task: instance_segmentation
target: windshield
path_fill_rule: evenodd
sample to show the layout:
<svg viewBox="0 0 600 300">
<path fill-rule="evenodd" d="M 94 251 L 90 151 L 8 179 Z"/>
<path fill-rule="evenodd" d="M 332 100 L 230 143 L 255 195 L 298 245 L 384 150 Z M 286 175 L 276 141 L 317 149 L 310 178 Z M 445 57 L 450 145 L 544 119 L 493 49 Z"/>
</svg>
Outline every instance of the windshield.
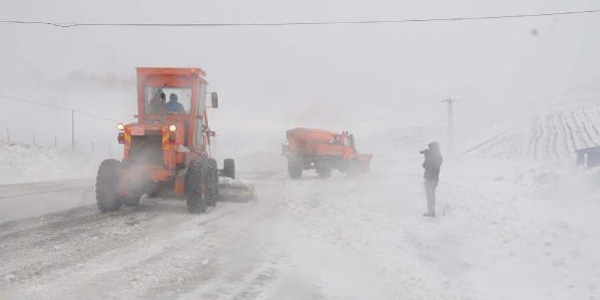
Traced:
<svg viewBox="0 0 600 300">
<path fill-rule="evenodd" d="M 163 112 L 167 114 L 188 114 L 190 109 L 192 92 L 191 88 L 156 87 L 155 87 L 145 87 L 145 114 L 162 114 Z"/>
</svg>

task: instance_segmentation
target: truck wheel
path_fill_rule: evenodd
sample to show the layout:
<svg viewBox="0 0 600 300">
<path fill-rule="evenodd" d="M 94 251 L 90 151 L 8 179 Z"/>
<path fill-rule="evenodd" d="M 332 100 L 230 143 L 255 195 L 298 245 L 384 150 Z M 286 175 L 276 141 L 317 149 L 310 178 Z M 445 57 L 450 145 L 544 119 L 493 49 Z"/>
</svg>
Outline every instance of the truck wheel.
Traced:
<svg viewBox="0 0 600 300">
<path fill-rule="evenodd" d="M 113 159 L 108 159 L 101 162 L 96 179 L 96 197 L 98 208 L 103 212 L 111 212 L 119 210 L 122 204 L 120 197 L 118 195 L 117 190 L 119 177 L 118 176 L 118 171 L 120 167 L 120 161 Z"/>
<path fill-rule="evenodd" d="M 332 170 L 330 167 L 323 167 L 321 168 L 317 168 L 317 170 L 316 170 L 320 178 L 327 178 L 331 176 Z"/>
<path fill-rule="evenodd" d="M 206 212 L 208 204 L 207 197 L 208 173 L 208 162 L 204 159 L 200 159 L 190 164 L 188 168 L 185 179 L 185 185 L 184 190 L 188 211 L 193 214 L 203 213 Z"/>
<path fill-rule="evenodd" d="M 215 207 L 219 197 L 218 166 L 216 160 L 210 158 L 208 161 L 209 174 L 208 195 L 208 205 Z"/>
<path fill-rule="evenodd" d="M 356 160 L 352 160 L 347 163 L 348 165 L 345 172 L 348 176 L 353 177 L 358 176 L 360 173 L 360 165 L 359 167 L 360 162 Z"/>
<path fill-rule="evenodd" d="M 236 172 L 235 167 L 235 163 L 234 159 L 231 159 L 229 158 L 224 160 L 223 171 L 223 176 L 228 177 L 232 179 L 235 179 Z"/>
<path fill-rule="evenodd" d="M 141 196 L 139 195 L 131 195 L 131 196 L 123 198 L 122 201 L 122 203 L 126 206 L 135 206 L 139 205 Z"/>
<path fill-rule="evenodd" d="M 301 166 L 297 161 L 290 159 L 288 159 L 288 173 L 290 178 L 295 179 L 299 179 L 302 175 L 302 171 L 303 171 Z"/>
</svg>

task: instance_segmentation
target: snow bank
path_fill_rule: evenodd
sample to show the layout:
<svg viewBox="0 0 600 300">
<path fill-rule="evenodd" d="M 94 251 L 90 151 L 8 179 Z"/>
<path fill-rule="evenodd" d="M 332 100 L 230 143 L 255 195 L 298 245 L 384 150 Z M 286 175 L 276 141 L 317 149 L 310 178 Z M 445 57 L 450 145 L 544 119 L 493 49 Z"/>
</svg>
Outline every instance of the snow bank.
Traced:
<svg viewBox="0 0 600 300">
<path fill-rule="evenodd" d="M 0 143 L 0 184 L 7 184 L 29 182 L 57 180 L 79 178 L 89 178 L 94 177 L 98 167 L 99 161 L 90 155 L 71 151 L 44 148 L 42 147 L 19 144 L 14 144 Z"/>
</svg>

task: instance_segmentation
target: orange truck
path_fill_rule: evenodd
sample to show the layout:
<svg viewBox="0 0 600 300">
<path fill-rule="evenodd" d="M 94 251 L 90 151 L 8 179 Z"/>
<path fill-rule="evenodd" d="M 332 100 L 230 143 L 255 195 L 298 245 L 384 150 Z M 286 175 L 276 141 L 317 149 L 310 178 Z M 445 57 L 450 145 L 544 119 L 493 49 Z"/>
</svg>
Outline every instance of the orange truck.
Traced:
<svg viewBox="0 0 600 300">
<path fill-rule="evenodd" d="M 300 178 L 304 170 L 309 170 L 314 169 L 321 178 L 329 177 L 334 169 L 338 170 L 349 175 L 354 175 L 368 172 L 372 154 L 359 154 L 356 150 L 354 136 L 348 132 L 336 133 L 326 130 L 302 128 L 295 128 L 286 132 L 287 144 L 283 144 L 283 154 L 287 157 L 288 165 L 288 173 L 291 178 L 296 179 Z"/>
<path fill-rule="evenodd" d="M 235 177 L 235 165 L 233 159 L 225 159 L 223 169 L 219 170 L 216 161 L 211 154 L 211 140 L 215 135 L 208 125 L 207 108 L 207 81 L 205 72 L 198 68 L 137 68 L 137 80 L 138 106 L 137 121 L 129 124 L 117 124 L 118 142 L 124 146 L 123 160 L 107 159 L 100 164 L 96 180 L 96 196 L 98 208 L 104 212 L 116 211 L 123 205 L 132 206 L 138 204 L 142 195 L 147 194 L 149 198 L 161 195 L 184 198 L 190 213 L 201 213 L 206 211 L 208 206 L 215 206 L 219 193 L 218 176 Z M 211 93 L 211 107 L 218 108 L 218 98 L 216 93 Z"/>
</svg>

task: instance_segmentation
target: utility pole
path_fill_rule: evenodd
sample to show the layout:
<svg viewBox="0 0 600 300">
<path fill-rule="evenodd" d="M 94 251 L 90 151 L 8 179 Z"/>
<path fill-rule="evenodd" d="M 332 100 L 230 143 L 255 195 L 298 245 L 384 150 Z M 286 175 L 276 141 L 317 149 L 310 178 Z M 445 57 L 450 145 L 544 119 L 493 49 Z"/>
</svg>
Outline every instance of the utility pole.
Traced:
<svg viewBox="0 0 600 300">
<path fill-rule="evenodd" d="M 453 131 L 453 105 L 458 101 L 455 99 L 449 98 L 441 101 L 446 104 L 447 104 L 447 122 L 448 120 L 447 129 L 447 156 L 451 157 L 454 155 L 453 142 L 454 142 L 453 137 L 454 132 Z"/>
<path fill-rule="evenodd" d="M 10 136 L 9 128 L 7 126 L 6 129 L 7 143 L 9 144 L 11 143 Z"/>
<path fill-rule="evenodd" d="M 75 111 L 73 110 L 71 110 L 72 120 L 72 149 L 74 152 L 75 148 L 75 139 L 74 132 L 75 134 L 74 125 L 74 121 Z"/>
</svg>

